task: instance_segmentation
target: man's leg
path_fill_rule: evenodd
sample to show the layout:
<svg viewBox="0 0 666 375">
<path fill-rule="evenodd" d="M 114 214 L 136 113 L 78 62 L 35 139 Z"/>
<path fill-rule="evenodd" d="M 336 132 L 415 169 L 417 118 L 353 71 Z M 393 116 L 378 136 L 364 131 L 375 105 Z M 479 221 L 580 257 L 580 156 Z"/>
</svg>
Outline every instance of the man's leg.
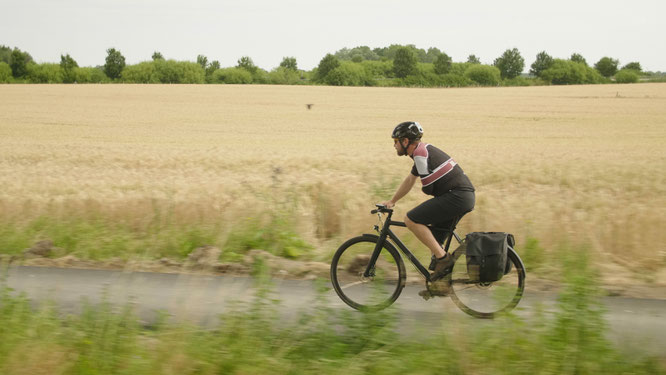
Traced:
<svg viewBox="0 0 666 375">
<path fill-rule="evenodd" d="M 406 216 L 404 220 L 407 227 L 421 242 L 429 248 L 432 253 L 437 258 L 442 258 L 446 254 L 441 246 L 437 241 L 429 228 L 425 225 L 417 223 L 413 221 Z"/>
</svg>

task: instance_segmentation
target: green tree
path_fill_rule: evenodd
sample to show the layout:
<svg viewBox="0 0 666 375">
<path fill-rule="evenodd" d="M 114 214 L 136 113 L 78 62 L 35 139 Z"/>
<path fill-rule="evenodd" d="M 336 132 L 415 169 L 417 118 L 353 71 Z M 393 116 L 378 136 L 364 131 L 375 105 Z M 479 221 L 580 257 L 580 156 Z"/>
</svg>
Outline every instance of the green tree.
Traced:
<svg viewBox="0 0 666 375">
<path fill-rule="evenodd" d="M 346 61 L 356 61 L 358 62 L 366 60 L 379 60 L 380 56 L 378 55 L 372 50 L 367 46 L 360 46 L 350 49 L 345 47 L 341 49 L 334 54 L 339 60 Z"/>
<path fill-rule="evenodd" d="M 602 57 L 594 66 L 597 71 L 603 76 L 608 78 L 613 76 L 618 71 L 618 67 L 619 61 L 615 59 L 608 57 Z"/>
<path fill-rule="evenodd" d="M 538 77 L 541 77 L 541 73 L 545 70 L 551 67 L 554 61 L 554 59 L 544 51 L 538 53 L 534 62 L 531 66 L 530 73 Z"/>
<path fill-rule="evenodd" d="M 12 51 L 9 64 L 12 70 L 12 73 L 15 78 L 21 78 L 25 77 L 28 73 L 28 64 L 32 62 L 32 57 L 26 52 L 21 52 L 18 48 L 14 48 L 14 50 Z"/>
<path fill-rule="evenodd" d="M 197 58 L 197 64 L 198 64 L 204 69 L 206 69 L 208 65 L 208 59 L 206 56 L 202 55 L 198 55 Z"/>
<path fill-rule="evenodd" d="M 214 60 L 206 67 L 205 72 L 206 82 L 211 82 L 212 80 L 212 76 L 216 70 L 220 69 L 221 68 L 220 64 L 218 60 Z"/>
<path fill-rule="evenodd" d="M 511 79 L 516 77 L 522 73 L 524 66 L 524 60 L 517 48 L 508 49 L 499 57 L 495 60 L 493 65 L 497 67 L 500 71 L 502 78 L 506 78 Z"/>
<path fill-rule="evenodd" d="M 237 62 L 237 68 L 245 69 L 246 70 L 252 74 L 256 73 L 258 68 L 253 62 L 251 58 L 247 56 L 242 56 Z"/>
<path fill-rule="evenodd" d="M 452 64 L 452 59 L 445 53 L 441 52 L 434 61 L 434 69 L 435 73 L 440 74 L 445 74 L 449 72 L 451 68 Z"/>
<path fill-rule="evenodd" d="M 424 62 L 429 63 L 434 63 L 437 59 L 443 52 L 437 48 L 436 47 L 432 47 L 427 50 Z"/>
<path fill-rule="evenodd" d="M 394 61 L 393 59 L 393 71 L 396 77 L 400 78 L 404 78 L 416 71 L 418 59 L 412 48 L 406 47 L 401 47 L 396 50 Z"/>
<path fill-rule="evenodd" d="M 642 68 L 639 62 L 631 62 L 622 67 L 622 70 L 632 70 L 640 73 L 641 71 L 642 73 Z"/>
<path fill-rule="evenodd" d="M 280 67 L 294 71 L 298 70 L 297 66 L 297 62 L 295 57 L 284 57 L 282 61 L 279 66 Z"/>
<path fill-rule="evenodd" d="M 154 61 L 159 60 L 164 60 L 164 58 L 162 54 L 160 52 L 156 51 L 155 51 L 152 56 L 152 60 Z"/>
<path fill-rule="evenodd" d="M 114 48 L 108 48 L 107 51 L 107 56 L 105 62 L 104 69 L 104 73 L 112 80 L 120 78 L 122 71 L 125 67 L 125 57 L 119 51 Z"/>
<path fill-rule="evenodd" d="M 8 65 L 10 64 L 11 60 L 12 49 L 8 46 L 0 45 L 0 62 L 4 62 Z"/>
<path fill-rule="evenodd" d="M 586 60 L 582 55 L 577 53 L 573 53 L 570 58 L 569 60 L 575 62 L 581 63 L 587 66 L 588 65 Z"/>
<path fill-rule="evenodd" d="M 11 68 L 8 63 L 4 62 L 5 61 L 0 61 L 0 83 L 9 83 L 12 77 L 12 72 Z"/>
<path fill-rule="evenodd" d="M 335 56 L 331 54 L 327 54 L 320 62 L 317 68 L 317 71 L 315 76 L 315 80 L 322 82 L 326 79 L 325 78 L 329 72 L 338 67 L 340 63 L 339 59 Z"/>
<path fill-rule="evenodd" d="M 474 64 L 479 64 L 481 63 L 479 58 L 473 54 L 470 54 L 467 59 L 467 63 Z"/>
<path fill-rule="evenodd" d="M 60 67 L 61 67 L 63 75 L 63 83 L 72 83 L 76 81 L 76 70 L 78 66 L 77 62 L 68 54 L 66 56 L 61 55 Z"/>
</svg>

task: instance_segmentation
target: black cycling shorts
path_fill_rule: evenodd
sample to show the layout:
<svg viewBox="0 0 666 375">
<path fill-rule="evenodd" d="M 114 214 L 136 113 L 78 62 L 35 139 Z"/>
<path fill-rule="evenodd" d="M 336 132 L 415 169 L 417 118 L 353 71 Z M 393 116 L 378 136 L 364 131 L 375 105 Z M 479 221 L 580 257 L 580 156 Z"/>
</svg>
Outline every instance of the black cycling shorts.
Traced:
<svg viewBox="0 0 666 375">
<path fill-rule="evenodd" d="M 439 228 L 449 229 L 454 219 L 472 210 L 475 204 L 475 193 L 471 191 L 452 190 L 444 194 L 430 199 L 422 203 L 408 212 L 407 217 L 414 222 Z M 446 232 L 431 229 L 437 240 L 440 244 L 443 242 Z"/>
</svg>

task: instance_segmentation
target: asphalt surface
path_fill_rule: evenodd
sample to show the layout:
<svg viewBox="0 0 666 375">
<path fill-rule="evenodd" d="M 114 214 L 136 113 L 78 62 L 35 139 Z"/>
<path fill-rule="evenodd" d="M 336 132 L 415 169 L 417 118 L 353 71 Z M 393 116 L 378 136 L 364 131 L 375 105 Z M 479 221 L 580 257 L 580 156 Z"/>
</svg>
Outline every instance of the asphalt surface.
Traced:
<svg viewBox="0 0 666 375">
<path fill-rule="evenodd" d="M 219 315 L 237 306 L 239 302 L 252 300 L 255 292 L 255 281 L 249 277 L 216 276 L 117 271 L 16 266 L 4 271 L 5 283 L 17 293 L 23 293 L 36 305 L 46 302 L 55 302 L 63 313 L 79 313 L 84 302 L 97 303 L 104 300 L 118 306 L 133 304 L 139 319 L 148 325 L 155 320 L 159 313 L 168 313 L 172 320 L 192 322 L 205 327 L 213 327 L 218 323 Z M 610 330 L 608 335 L 620 349 L 659 356 L 666 359 L 666 299 L 644 299 L 620 297 L 606 297 L 602 301 L 606 309 L 605 317 Z M 481 324 L 498 324 L 491 320 L 479 320 L 468 316 L 459 310 L 448 297 L 425 301 L 417 294 L 422 287 L 408 285 L 398 300 L 391 308 L 397 311 L 401 328 L 406 331 L 429 324 L 440 324 L 444 321 L 472 320 Z M 296 319 L 299 313 L 311 308 L 317 295 L 315 282 L 306 280 L 287 280 L 273 279 L 272 296 L 280 300 L 280 310 L 286 319 Z M 532 292 L 527 291 L 516 310 L 518 315 L 529 318 L 536 307 L 547 312 L 555 308 L 556 294 Z M 337 296 L 333 290 L 327 290 L 323 295 L 330 307 L 351 310 Z"/>
</svg>

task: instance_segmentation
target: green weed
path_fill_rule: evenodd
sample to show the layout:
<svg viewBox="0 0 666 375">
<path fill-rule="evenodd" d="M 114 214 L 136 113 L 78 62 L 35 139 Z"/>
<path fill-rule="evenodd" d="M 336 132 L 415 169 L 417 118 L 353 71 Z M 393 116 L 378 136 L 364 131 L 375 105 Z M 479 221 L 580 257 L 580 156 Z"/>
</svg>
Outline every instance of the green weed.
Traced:
<svg viewBox="0 0 666 375">
<path fill-rule="evenodd" d="M 179 323 L 169 323 L 162 318 L 150 328 L 141 328 L 130 307 L 116 308 L 107 303 L 86 306 L 82 314 L 63 317 L 50 305 L 34 311 L 25 297 L 16 295 L 3 286 L 0 293 L 0 374 L 39 373 L 76 374 L 342 374 L 395 374 L 418 373 L 467 374 L 666 374 L 666 369 L 654 358 L 633 358 L 617 350 L 605 337 L 607 330 L 596 284 L 597 274 L 590 268 L 586 250 L 562 252 L 562 289 L 554 313 L 546 313 L 538 308 L 527 318 L 510 313 L 491 322 L 483 322 L 446 315 L 441 324 L 419 327 L 412 333 L 397 333 L 397 308 L 362 313 L 348 309 L 332 308 L 327 302 L 327 285 L 321 282 L 314 284 L 319 292 L 306 311 L 290 313 L 287 320 L 280 311 L 280 301 L 275 298 L 268 273 L 261 264 L 255 265 L 257 283 L 254 300 L 239 304 L 220 317 L 220 323 L 215 329 L 207 330 Z"/>
</svg>

